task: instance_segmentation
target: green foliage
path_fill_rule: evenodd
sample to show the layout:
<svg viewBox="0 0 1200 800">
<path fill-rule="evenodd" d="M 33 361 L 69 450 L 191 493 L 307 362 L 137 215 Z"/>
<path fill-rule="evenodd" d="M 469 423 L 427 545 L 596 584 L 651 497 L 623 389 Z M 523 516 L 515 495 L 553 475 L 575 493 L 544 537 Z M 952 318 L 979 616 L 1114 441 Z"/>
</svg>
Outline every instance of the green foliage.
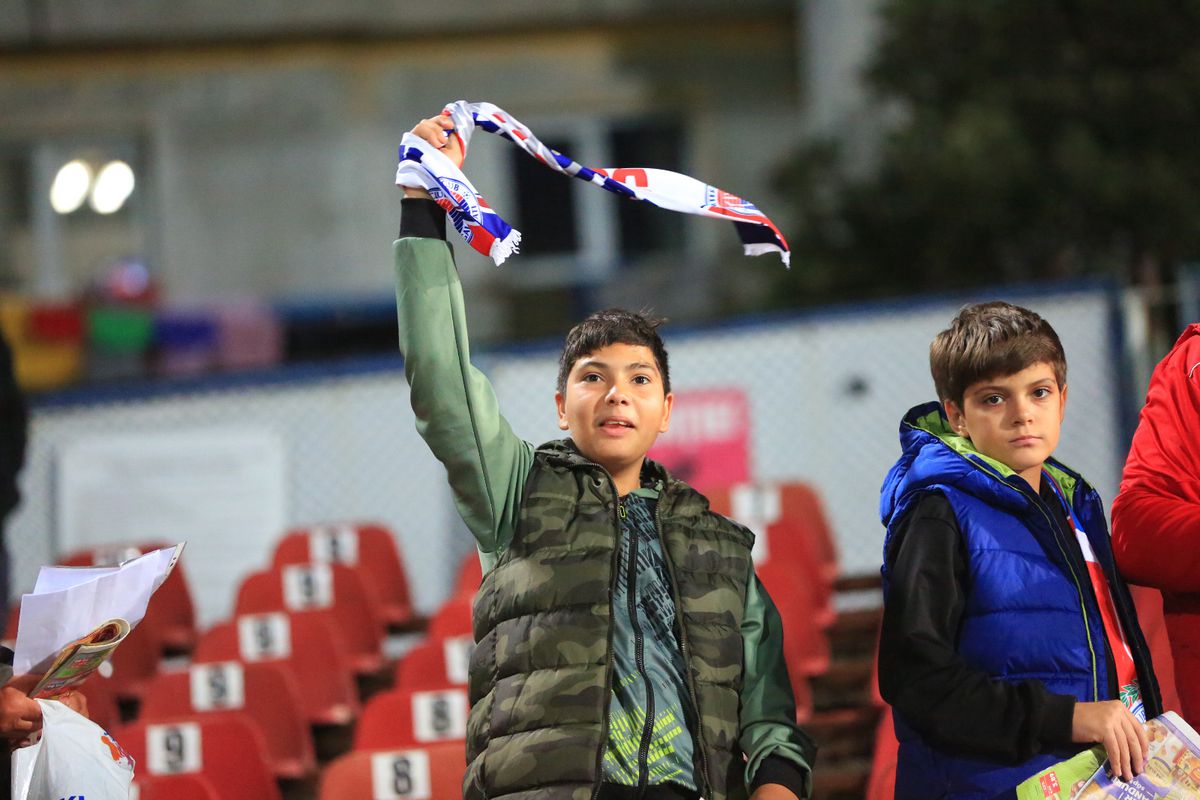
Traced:
<svg viewBox="0 0 1200 800">
<path fill-rule="evenodd" d="M 809 143 L 784 170 L 780 180 L 794 192 L 798 217 L 792 225 L 795 269 L 785 280 L 782 302 L 813 301 L 1096 273 L 1127 277 L 1148 265 L 1169 264 L 1200 254 L 1200 147 L 1194 137 L 1200 130 L 1200 2 L 1185 0 L 886 0 L 881 5 L 882 35 L 866 77 L 879 102 L 895 117 L 882 143 L 878 164 L 867 176 L 852 177 L 835 142 Z"/>
</svg>

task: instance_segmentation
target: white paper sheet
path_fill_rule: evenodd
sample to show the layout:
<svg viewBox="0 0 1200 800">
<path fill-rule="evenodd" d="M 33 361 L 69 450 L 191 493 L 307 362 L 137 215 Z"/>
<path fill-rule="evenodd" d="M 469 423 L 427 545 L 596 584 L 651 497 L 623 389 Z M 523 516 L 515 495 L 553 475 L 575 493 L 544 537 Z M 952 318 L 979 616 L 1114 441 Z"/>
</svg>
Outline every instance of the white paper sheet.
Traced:
<svg viewBox="0 0 1200 800">
<path fill-rule="evenodd" d="M 22 597 L 13 668 L 14 675 L 24 675 L 69 644 L 84 636 L 110 618 L 123 618 L 134 628 L 144 617 L 151 595 L 166 580 L 184 547 L 182 543 L 173 547 L 150 552 L 116 567 L 73 568 L 48 566 L 41 569 L 33 592 Z"/>
</svg>

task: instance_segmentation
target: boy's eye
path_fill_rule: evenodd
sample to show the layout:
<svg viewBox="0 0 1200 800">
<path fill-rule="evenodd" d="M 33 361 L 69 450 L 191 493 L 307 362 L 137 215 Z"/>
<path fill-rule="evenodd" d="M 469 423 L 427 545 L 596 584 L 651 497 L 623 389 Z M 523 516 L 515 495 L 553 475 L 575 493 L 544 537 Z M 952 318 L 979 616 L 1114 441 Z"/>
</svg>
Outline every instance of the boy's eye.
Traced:
<svg viewBox="0 0 1200 800">
<path fill-rule="evenodd" d="M 985 405 L 993 406 L 998 405 L 1003 402 L 1003 396 L 996 394 L 987 396 L 982 400 Z"/>
<path fill-rule="evenodd" d="M 633 383 L 641 385 L 647 385 L 651 383 L 651 379 L 647 376 L 643 375 L 638 375 L 633 378 Z"/>
<path fill-rule="evenodd" d="M 582 377 L 582 382 L 596 382 L 602 380 L 602 376 L 596 373 L 589 373 Z"/>
<path fill-rule="evenodd" d="M 1040 387 L 1035 389 L 1033 393 L 1034 397 L 1038 399 L 1044 399 L 1050 396 L 1052 391 L 1047 387 Z"/>
</svg>

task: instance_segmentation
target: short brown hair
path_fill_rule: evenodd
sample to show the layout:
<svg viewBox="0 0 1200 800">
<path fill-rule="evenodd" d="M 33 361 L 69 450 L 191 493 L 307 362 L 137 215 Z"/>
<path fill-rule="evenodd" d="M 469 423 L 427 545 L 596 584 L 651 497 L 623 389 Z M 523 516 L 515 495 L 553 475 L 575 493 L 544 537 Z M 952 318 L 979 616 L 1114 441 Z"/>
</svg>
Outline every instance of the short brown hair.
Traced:
<svg viewBox="0 0 1200 800">
<path fill-rule="evenodd" d="M 1006 302 L 996 301 L 964 306 L 947 328 L 935 336 L 930 347 L 930 367 L 939 401 L 951 400 L 961 408 L 965 391 L 972 384 L 992 377 L 1012 375 L 1038 363 L 1049 363 L 1053 369 L 1059 388 L 1065 386 L 1067 370 L 1065 354 L 1058 336 L 1048 322 L 1032 311 Z"/>
<path fill-rule="evenodd" d="M 667 352 L 657 330 L 665 320 L 645 314 L 619 309 L 609 309 L 595 312 L 573 327 L 568 333 L 560 356 L 557 389 L 559 393 L 565 394 L 568 376 L 576 361 L 612 344 L 622 344 L 647 347 L 651 350 L 662 378 L 664 394 L 671 392 Z"/>
</svg>

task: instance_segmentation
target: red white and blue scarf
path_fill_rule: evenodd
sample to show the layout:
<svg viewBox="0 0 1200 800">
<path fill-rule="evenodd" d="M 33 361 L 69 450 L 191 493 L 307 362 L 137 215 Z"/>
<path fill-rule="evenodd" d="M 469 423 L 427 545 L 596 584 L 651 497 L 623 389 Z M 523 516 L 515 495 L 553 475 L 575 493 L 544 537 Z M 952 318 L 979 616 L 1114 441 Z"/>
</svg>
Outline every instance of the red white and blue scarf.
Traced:
<svg viewBox="0 0 1200 800">
<path fill-rule="evenodd" d="M 786 264 L 790 263 L 789 247 L 776 225 L 751 202 L 683 174 L 653 168 L 618 168 L 596 169 L 583 166 L 540 142 L 527 127 L 492 103 L 457 101 L 446 107 L 465 152 L 475 128 L 499 134 L 553 170 L 570 175 L 620 195 L 674 211 L 733 221 L 748 256 L 777 252 Z M 418 136 L 406 132 L 400 145 L 396 185 L 425 190 L 444 208 L 457 230 L 474 249 L 500 263 L 519 250 L 521 235 L 495 212 L 462 172 L 447 156 Z"/>
</svg>

